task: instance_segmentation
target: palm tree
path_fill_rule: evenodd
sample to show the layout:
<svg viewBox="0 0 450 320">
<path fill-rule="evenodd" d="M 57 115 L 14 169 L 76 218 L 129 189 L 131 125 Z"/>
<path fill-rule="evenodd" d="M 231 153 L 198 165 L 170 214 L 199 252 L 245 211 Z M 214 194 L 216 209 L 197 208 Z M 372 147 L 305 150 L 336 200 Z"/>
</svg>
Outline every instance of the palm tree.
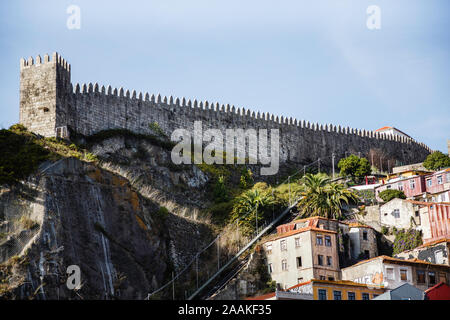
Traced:
<svg viewBox="0 0 450 320">
<path fill-rule="evenodd" d="M 308 174 L 303 177 L 304 189 L 301 193 L 301 199 L 298 204 L 299 210 L 302 215 L 302 217 L 316 215 L 328 218 L 337 218 L 341 216 L 341 211 L 343 203 L 348 203 L 351 201 L 357 201 L 358 197 L 351 191 L 345 188 L 344 185 L 330 182 L 330 180 L 327 176 L 319 174 L 314 175 Z"/>
</svg>

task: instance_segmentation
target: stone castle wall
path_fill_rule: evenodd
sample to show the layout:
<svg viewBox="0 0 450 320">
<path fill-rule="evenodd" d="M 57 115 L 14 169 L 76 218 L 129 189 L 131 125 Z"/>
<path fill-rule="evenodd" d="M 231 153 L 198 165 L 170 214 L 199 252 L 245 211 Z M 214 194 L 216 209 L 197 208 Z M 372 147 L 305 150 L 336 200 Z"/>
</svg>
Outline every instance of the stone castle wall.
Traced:
<svg viewBox="0 0 450 320">
<path fill-rule="evenodd" d="M 202 121 L 204 130 L 211 128 L 220 130 L 231 129 L 280 129 L 280 160 L 298 163 L 308 163 L 321 157 L 324 166 L 331 166 L 331 154 L 335 153 L 337 160 L 352 152 L 366 157 L 371 149 L 380 149 L 387 157 L 397 160 L 399 164 L 422 162 L 431 151 L 425 144 L 404 137 L 380 134 L 376 132 L 332 125 L 320 125 L 272 114 L 256 112 L 228 105 L 169 97 L 164 97 L 140 93 L 133 91 L 102 86 L 95 84 L 72 85 L 70 81 L 70 65 L 55 52 L 52 61 L 46 55 L 43 63 L 38 56 L 35 64 L 33 59 L 21 60 L 21 89 L 20 122 L 34 131 L 46 136 L 55 136 L 55 128 L 66 126 L 83 135 L 90 135 L 105 129 L 123 128 L 139 133 L 153 133 L 148 124 L 156 122 L 169 137 L 175 129 L 182 128 L 193 130 L 194 121 Z M 45 113 L 42 108 L 50 110 Z"/>
</svg>

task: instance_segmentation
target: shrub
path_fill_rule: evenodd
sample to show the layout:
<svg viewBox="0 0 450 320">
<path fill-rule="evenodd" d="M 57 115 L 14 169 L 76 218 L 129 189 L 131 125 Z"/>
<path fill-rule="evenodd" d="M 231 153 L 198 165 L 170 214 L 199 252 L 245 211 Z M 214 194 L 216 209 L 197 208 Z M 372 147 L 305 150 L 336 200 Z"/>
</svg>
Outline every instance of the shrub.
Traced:
<svg viewBox="0 0 450 320">
<path fill-rule="evenodd" d="M 18 134 L 17 131 L 13 132 L 12 130 L 22 130 L 20 125 L 10 127 L 13 129 L 7 130 L 4 129 L 0 130 L 0 184 L 11 184 L 25 178 L 30 174 L 37 170 L 39 164 L 48 159 L 50 154 L 50 152 L 34 142 L 34 138 L 31 136 Z"/>
<path fill-rule="evenodd" d="M 169 213 L 169 211 L 166 207 L 162 206 L 161 206 L 156 213 L 159 217 L 164 219 L 168 217 Z"/>
<path fill-rule="evenodd" d="M 159 125 L 158 122 L 154 121 L 156 122 L 149 123 L 149 128 L 158 136 L 163 137 L 167 137 L 163 130 L 162 129 Z"/>
<path fill-rule="evenodd" d="M 225 179 L 224 176 L 219 176 L 214 186 L 213 192 L 214 200 L 216 203 L 225 202 L 229 200 L 228 194 L 225 183 Z"/>
<path fill-rule="evenodd" d="M 403 191 L 391 189 L 386 189 L 388 190 L 381 191 L 379 195 L 382 200 L 386 202 L 388 202 L 393 199 L 395 198 L 406 199 L 406 197 Z"/>
<path fill-rule="evenodd" d="M 240 187 L 244 189 L 246 189 L 252 186 L 253 182 L 253 174 L 251 170 L 245 167 L 241 169 L 240 183 Z"/>
<path fill-rule="evenodd" d="M 414 249 L 422 244 L 422 235 L 420 231 L 413 229 L 408 229 L 407 231 L 403 230 L 395 231 L 395 239 L 393 245 L 393 253 L 394 255 L 404 251 Z"/>
<path fill-rule="evenodd" d="M 381 231 L 381 232 L 383 235 L 387 235 L 389 232 L 389 228 L 385 226 L 382 226 Z"/>
</svg>

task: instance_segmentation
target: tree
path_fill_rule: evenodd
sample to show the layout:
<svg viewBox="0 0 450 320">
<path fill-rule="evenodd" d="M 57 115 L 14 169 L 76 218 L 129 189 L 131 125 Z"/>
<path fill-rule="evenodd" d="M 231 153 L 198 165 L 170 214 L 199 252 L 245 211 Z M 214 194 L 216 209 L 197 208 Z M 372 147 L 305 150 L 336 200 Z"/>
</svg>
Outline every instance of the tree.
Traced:
<svg viewBox="0 0 450 320">
<path fill-rule="evenodd" d="M 270 190 L 264 191 L 257 189 L 252 189 L 245 192 L 237 198 L 236 202 L 233 208 L 233 213 L 232 220 L 234 221 L 242 217 L 243 218 L 240 225 L 244 225 L 247 232 L 251 230 L 253 226 L 264 218 L 264 213 L 263 211 L 267 208 L 273 203 L 273 199 Z"/>
<path fill-rule="evenodd" d="M 450 156 L 446 155 L 439 151 L 436 151 L 427 156 L 426 160 L 423 162 L 423 166 L 427 169 L 432 170 L 438 170 L 442 168 L 450 167 Z"/>
<path fill-rule="evenodd" d="M 344 185 L 330 182 L 329 178 L 319 174 L 315 175 L 308 174 L 303 177 L 304 189 L 301 193 L 302 197 L 298 204 L 299 210 L 302 214 L 302 216 L 310 216 L 314 215 L 323 216 L 327 218 L 337 218 L 341 217 L 343 203 L 357 202 L 358 196 L 352 191 L 346 189 Z"/>
<path fill-rule="evenodd" d="M 406 197 L 403 191 L 391 189 L 386 189 L 388 190 L 381 191 L 379 195 L 382 200 L 386 202 L 388 202 L 393 199 L 395 198 L 406 199 Z"/>
<path fill-rule="evenodd" d="M 351 176 L 352 179 L 357 178 L 363 178 L 371 173 L 371 168 L 370 164 L 368 160 L 364 158 L 360 158 L 355 155 L 350 155 L 349 157 L 343 158 L 338 162 L 338 167 L 340 170 L 341 175 L 347 176 Z"/>
</svg>

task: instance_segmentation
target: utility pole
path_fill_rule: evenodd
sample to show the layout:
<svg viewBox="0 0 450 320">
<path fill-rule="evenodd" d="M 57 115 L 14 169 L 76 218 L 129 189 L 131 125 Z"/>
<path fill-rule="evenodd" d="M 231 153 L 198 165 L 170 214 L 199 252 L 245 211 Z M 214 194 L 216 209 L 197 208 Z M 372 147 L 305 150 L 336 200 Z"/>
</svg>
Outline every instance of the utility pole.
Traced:
<svg viewBox="0 0 450 320">
<path fill-rule="evenodd" d="M 220 234 L 217 239 L 217 249 L 218 257 L 217 255 L 218 270 L 220 269 Z"/>
<path fill-rule="evenodd" d="M 174 273 L 172 270 L 172 286 L 173 296 L 173 300 L 175 300 L 175 289 L 174 282 L 175 284 L 174 279 Z"/>
<path fill-rule="evenodd" d="M 333 151 L 332 156 L 332 176 L 334 180 L 335 177 L 335 168 L 334 164 L 335 160 L 335 154 Z"/>
<path fill-rule="evenodd" d="M 380 155 L 380 172 L 383 172 L 382 162 L 382 158 Z"/>
<path fill-rule="evenodd" d="M 289 194 L 289 207 L 291 204 L 291 189 L 290 180 L 290 176 L 288 176 L 288 180 Z"/>
<path fill-rule="evenodd" d="M 197 290 L 199 286 L 199 281 L 198 266 L 198 253 L 196 256 L 196 278 Z"/>
</svg>

